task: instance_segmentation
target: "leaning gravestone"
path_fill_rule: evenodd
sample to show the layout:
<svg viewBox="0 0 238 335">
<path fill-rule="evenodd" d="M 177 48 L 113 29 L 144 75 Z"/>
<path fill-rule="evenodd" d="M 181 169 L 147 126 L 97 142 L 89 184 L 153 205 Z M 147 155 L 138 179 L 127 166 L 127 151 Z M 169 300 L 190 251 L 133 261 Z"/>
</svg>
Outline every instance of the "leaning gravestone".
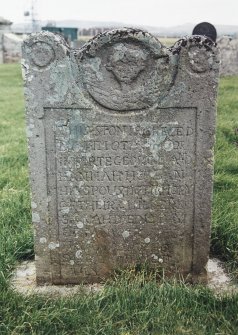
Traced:
<svg viewBox="0 0 238 335">
<path fill-rule="evenodd" d="M 200 35 L 209 37 L 213 42 L 216 42 L 217 34 L 216 28 L 211 24 L 207 22 L 203 22 L 196 25 L 193 30 L 192 35 Z"/>
<path fill-rule="evenodd" d="M 165 275 L 179 273 L 194 281 L 206 279 L 205 267 L 208 259 L 210 227 L 216 99 L 219 62 L 216 48 L 211 40 L 200 36 L 195 36 L 182 39 L 169 49 L 163 47 L 157 39 L 143 31 L 130 29 L 112 30 L 97 36 L 79 50 L 70 50 L 61 37 L 47 32 L 31 35 L 23 44 L 23 70 L 25 78 L 25 87 L 32 195 L 32 214 L 35 230 L 35 242 L 37 282 L 59 284 L 97 282 L 109 276 L 113 270 L 147 262 L 153 268 L 164 268 Z"/>
</svg>

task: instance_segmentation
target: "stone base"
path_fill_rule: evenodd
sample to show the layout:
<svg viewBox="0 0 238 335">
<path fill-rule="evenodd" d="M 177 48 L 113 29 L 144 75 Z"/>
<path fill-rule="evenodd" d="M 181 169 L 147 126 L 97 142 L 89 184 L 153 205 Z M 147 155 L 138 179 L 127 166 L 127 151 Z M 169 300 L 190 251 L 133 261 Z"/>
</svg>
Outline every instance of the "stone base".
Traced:
<svg viewBox="0 0 238 335">
<path fill-rule="evenodd" d="M 81 285 L 45 285 L 39 286 L 36 282 L 36 270 L 34 261 L 24 261 L 17 266 L 13 274 L 11 284 L 12 288 L 23 295 L 36 294 L 54 296 L 67 296 L 75 294 L 80 292 L 83 290 L 89 293 L 92 292 L 97 292 L 103 289 L 103 285 L 99 284 Z"/>
<path fill-rule="evenodd" d="M 37 286 L 36 281 L 36 276 L 35 261 L 25 261 L 18 265 L 13 274 L 12 280 L 11 284 L 13 289 L 20 293 L 24 295 L 35 294 L 45 295 L 52 296 L 67 296 L 75 294 L 80 292 L 83 290 L 89 293 L 92 292 L 97 292 L 103 289 L 103 284 L 79 285 L 51 285 Z M 238 292 L 238 285 L 232 283 L 231 279 L 224 269 L 224 266 L 220 260 L 214 258 L 209 260 L 207 266 L 208 283 L 207 286 L 211 289 L 217 294 L 230 294 Z"/>
</svg>

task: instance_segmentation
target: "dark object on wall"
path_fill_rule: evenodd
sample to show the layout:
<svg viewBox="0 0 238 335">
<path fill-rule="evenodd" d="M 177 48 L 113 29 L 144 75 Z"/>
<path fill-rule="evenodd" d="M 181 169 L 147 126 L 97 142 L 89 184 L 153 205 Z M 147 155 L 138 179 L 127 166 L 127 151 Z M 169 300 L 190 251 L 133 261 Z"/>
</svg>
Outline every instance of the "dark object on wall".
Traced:
<svg viewBox="0 0 238 335">
<path fill-rule="evenodd" d="M 193 30 L 192 35 L 203 35 L 210 38 L 212 41 L 216 42 L 217 34 L 216 28 L 211 24 L 207 22 L 203 22 L 196 25 Z"/>
</svg>

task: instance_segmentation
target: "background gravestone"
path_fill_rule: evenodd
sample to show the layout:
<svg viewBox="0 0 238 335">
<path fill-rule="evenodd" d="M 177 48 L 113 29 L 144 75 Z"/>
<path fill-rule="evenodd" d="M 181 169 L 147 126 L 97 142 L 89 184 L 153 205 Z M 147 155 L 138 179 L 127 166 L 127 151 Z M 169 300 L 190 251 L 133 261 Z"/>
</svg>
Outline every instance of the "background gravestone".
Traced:
<svg viewBox="0 0 238 335">
<path fill-rule="evenodd" d="M 217 45 L 220 50 L 221 62 L 220 71 L 220 75 L 223 76 L 229 76 L 238 75 L 238 39 L 236 38 L 232 38 L 228 36 L 223 36 L 217 40 Z"/>
<path fill-rule="evenodd" d="M 147 262 L 154 268 L 164 268 L 166 275 L 179 273 L 193 280 L 206 280 L 205 267 L 208 259 L 211 213 L 211 206 L 216 100 L 219 62 L 216 48 L 210 39 L 197 36 L 182 39 L 169 49 L 163 47 L 157 39 L 144 31 L 129 29 L 120 29 L 98 35 L 80 50 L 71 50 L 59 36 L 44 32 L 30 36 L 24 43 L 22 64 L 24 73 L 32 194 L 32 214 L 35 230 L 35 242 L 37 282 L 61 284 L 99 281 L 107 277 L 116 269 Z"/>
<path fill-rule="evenodd" d="M 209 37 L 212 41 L 216 42 L 217 35 L 216 28 L 211 24 L 207 22 L 203 22 L 196 25 L 193 30 L 192 35 L 200 35 Z"/>
</svg>

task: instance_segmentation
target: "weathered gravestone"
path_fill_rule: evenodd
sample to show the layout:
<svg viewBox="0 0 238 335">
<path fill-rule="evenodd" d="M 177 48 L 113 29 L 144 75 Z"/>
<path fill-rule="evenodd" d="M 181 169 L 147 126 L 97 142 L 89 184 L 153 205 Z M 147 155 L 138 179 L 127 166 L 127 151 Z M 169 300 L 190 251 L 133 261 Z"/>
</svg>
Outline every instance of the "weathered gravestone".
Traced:
<svg viewBox="0 0 238 335">
<path fill-rule="evenodd" d="M 217 45 L 220 50 L 220 56 L 221 60 L 220 73 L 221 76 L 231 76 L 238 75 L 238 39 L 236 38 L 232 38 L 228 36 L 224 36 L 217 40 Z"/>
<path fill-rule="evenodd" d="M 203 22 L 196 25 L 193 30 L 192 35 L 202 35 L 210 38 L 212 41 L 216 42 L 217 34 L 216 28 L 211 24 L 207 22 Z"/>
<path fill-rule="evenodd" d="M 193 280 L 205 280 L 209 246 L 213 165 L 213 151 L 219 62 L 216 48 L 211 40 L 198 36 L 182 39 L 169 49 L 162 46 L 159 41 L 148 33 L 139 30 L 123 29 L 107 32 L 97 36 L 80 50 L 70 50 L 60 37 L 47 32 L 32 35 L 23 44 L 23 62 L 30 160 L 33 220 L 35 229 L 35 242 L 37 282 L 61 284 L 69 283 L 96 282 L 109 276 L 114 269 L 147 262 L 154 268 L 163 267 L 167 275 L 179 273 Z"/>
</svg>

